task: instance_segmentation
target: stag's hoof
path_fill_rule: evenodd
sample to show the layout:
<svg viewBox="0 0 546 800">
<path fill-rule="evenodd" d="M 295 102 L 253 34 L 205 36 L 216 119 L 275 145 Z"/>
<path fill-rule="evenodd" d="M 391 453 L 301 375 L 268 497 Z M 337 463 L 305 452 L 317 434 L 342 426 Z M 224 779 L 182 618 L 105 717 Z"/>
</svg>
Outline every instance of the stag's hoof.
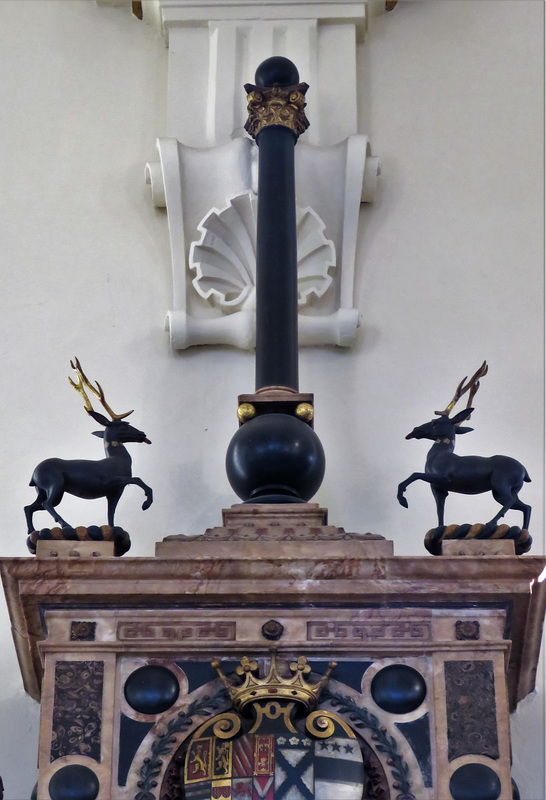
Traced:
<svg viewBox="0 0 546 800">
<path fill-rule="evenodd" d="M 428 531 L 425 537 L 424 543 L 427 551 L 433 555 L 442 555 L 442 542 L 453 540 L 477 540 L 486 541 L 511 540 L 515 542 L 515 555 L 522 555 L 530 550 L 532 543 L 532 539 L 527 529 L 522 529 L 517 526 L 499 525 L 489 523 L 485 524 L 439 526 Z"/>
<path fill-rule="evenodd" d="M 41 540 L 74 541 L 114 541 L 114 555 L 118 557 L 123 555 L 130 549 L 131 545 L 129 534 L 119 526 L 106 526 L 91 526 L 87 528 L 82 526 L 75 528 L 68 526 L 63 527 L 45 528 L 38 531 L 32 531 L 27 538 L 27 546 L 32 555 L 36 554 L 37 542 Z"/>
</svg>

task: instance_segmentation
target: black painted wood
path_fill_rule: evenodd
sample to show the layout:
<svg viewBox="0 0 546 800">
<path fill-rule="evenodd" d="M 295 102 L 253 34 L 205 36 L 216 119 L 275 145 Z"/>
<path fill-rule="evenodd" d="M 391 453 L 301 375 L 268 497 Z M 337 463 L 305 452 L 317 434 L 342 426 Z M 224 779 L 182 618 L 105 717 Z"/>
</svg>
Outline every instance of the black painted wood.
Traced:
<svg viewBox="0 0 546 800">
<path fill-rule="evenodd" d="M 298 389 L 298 314 L 296 225 L 294 159 L 295 134 L 288 127 L 273 125 L 263 129 L 256 138 L 259 150 L 256 287 L 256 389 L 277 385 Z"/>
</svg>

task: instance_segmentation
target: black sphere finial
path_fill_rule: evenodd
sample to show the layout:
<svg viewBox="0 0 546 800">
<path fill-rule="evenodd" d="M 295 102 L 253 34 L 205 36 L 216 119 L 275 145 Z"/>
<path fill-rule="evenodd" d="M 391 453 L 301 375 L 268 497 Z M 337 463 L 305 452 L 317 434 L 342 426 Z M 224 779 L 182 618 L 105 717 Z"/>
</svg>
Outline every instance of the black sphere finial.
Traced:
<svg viewBox="0 0 546 800">
<path fill-rule="evenodd" d="M 283 87 L 293 86 L 299 84 L 299 73 L 294 63 L 287 58 L 280 56 L 272 56 L 261 63 L 258 67 L 255 74 L 255 80 L 256 86 L 264 88 L 271 87 L 276 84 Z"/>
</svg>

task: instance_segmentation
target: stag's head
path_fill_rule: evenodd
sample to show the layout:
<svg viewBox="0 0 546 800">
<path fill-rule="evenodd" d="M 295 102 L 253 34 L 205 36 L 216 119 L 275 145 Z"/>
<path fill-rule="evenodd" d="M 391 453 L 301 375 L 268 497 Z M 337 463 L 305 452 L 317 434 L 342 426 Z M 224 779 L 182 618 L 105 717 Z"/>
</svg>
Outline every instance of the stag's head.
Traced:
<svg viewBox="0 0 546 800">
<path fill-rule="evenodd" d="M 76 357 L 70 364 L 77 376 L 77 383 L 69 377 L 69 381 L 73 388 L 81 394 L 84 400 L 84 407 L 88 414 L 105 429 L 100 431 L 95 431 L 92 433 L 108 442 L 116 442 L 123 443 L 132 442 L 151 443 L 143 432 L 126 422 L 125 418 L 132 414 L 133 410 L 117 415 L 106 401 L 103 389 L 99 383 L 92 384 L 83 371 L 79 361 Z M 94 409 L 87 393 L 86 388 L 98 398 L 105 411 L 110 415 L 110 419 Z"/>
<path fill-rule="evenodd" d="M 418 439 L 425 438 L 437 441 L 448 439 L 453 442 L 456 435 L 470 432 L 474 429 L 461 424 L 468 419 L 473 411 L 472 401 L 479 388 L 479 380 L 488 372 L 488 367 L 485 361 L 468 382 L 466 376 L 459 384 L 453 398 L 444 410 L 435 412 L 437 418 L 415 428 L 404 438 L 409 439 L 414 438 Z M 466 408 L 451 417 L 449 415 L 456 404 L 468 391 L 469 395 Z"/>
</svg>

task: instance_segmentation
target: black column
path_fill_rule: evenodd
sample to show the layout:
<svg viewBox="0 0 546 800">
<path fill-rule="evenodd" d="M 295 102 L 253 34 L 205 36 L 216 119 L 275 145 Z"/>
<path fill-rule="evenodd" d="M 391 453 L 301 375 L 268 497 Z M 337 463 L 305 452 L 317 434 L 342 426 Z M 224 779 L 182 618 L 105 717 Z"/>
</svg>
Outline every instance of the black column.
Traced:
<svg viewBox="0 0 546 800">
<path fill-rule="evenodd" d="M 256 85 L 246 84 L 249 115 L 245 128 L 258 144 L 259 157 L 256 269 L 256 394 L 239 401 L 239 418 L 241 425 L 232 438 L 226 456 L 226 472 L 231 485 L 238 496 L 247 503 L 306 503 L 319 488 L 324 475 L 325 461 L 323 448 L 312 427 L 312 396 L 300 395 L 298 391 L 298 321 L 297 242 L 295 198 L 294 149 L 298 137 L 310 125 L 304 113 L 307 84 L 299 82 L 299 74 L 294 64 L 284 57 L 273 57 L 261 63 L 256 72 Z"/>
<path fill-rule="evenodd" d="M 261 130 L 256 139 L 259 149 L 256 285 L 256 390 L 267 386 L 280 385 L 298 390 L 298 306 L 294 155 L 296 136 L 289 128 L 279 125 L 272 125 Z"/>
</svg>

